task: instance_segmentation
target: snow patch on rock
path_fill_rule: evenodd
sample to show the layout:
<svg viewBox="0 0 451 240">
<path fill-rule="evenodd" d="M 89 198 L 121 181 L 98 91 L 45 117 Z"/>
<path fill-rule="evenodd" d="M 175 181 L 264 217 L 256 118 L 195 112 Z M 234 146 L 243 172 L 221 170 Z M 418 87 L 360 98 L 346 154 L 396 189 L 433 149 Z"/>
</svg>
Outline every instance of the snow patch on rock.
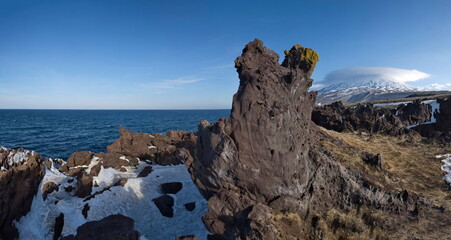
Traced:
<svg viewBox="0 0 451 240">
<path fill-rule="evenodd" d="M 62 236 L 76 234 L 76 228 L 89 221 L 96 221 L 113 214 L 120 214 L 130 217 L 135 220 L 135 228 L 141 235 L 141 239 L 175 239 L 175 236 L 188 235 L 195 235 L 201 239 L 207 239 L 208 232 L 202 221 L 202 216 L 207 212 L 207 202 L 200 194 L 184 165 L 166 166 L 152 165 L 153 170 L 147 177 L 137 178 L 138 173 L 148 164 L 141 161 L 135 170 L 127 166 L 127 172 L 121 172 L 111 168 L 101 168 L 98 176 L 93 178 L 93 182 L 97 182 L 98 187 L 93 187 L 92 193 L 97 193 L 95 197 L 83 199 L 73 196 L 73 192 L 66 192 L 64 188 L 76 186 L 76 180 L 63 174 L 55 168 L 47 169 L 39 190 L 33 201 L 30 212 L 14 224 L 19 229 L 20 239 L 53 239 L 55 219 L 62 213 L 64 214 L 64 223 Z M 175 199 L 174 210 L 174 217 L 170 218 L 162 216 L 160 212 L 152 200 L 162 195 L 159 185 L 170 182 L 183 182 L 183 188 L 176 194 L 169 194 Z M 54 182 L 59 186 L 59 190 L 50 193 L 44 202 L 42 195 L 42 186 L 48 182 Z M 195 201 L 196 207 L 193 211 L 186 210 L 184 204 Z M 127 183 L 123 186 L 113 186 L 119 178 L 127 178 Z M 90 206 L 86 220 L 82 213 L 82 210 L 86 203 Z"/>
<path fill-rule="evenodd" d="M 434 156 L 438 159 L 442 159 L 440 160 L 444 163 L 443 164 L 441 167 L 442 170 L 446 173 L 444 177 L 445 178 L 445 182 L 451 186 L 451 154 L 443 154 L 445 155 L 440 155 Z"/>
</svg>

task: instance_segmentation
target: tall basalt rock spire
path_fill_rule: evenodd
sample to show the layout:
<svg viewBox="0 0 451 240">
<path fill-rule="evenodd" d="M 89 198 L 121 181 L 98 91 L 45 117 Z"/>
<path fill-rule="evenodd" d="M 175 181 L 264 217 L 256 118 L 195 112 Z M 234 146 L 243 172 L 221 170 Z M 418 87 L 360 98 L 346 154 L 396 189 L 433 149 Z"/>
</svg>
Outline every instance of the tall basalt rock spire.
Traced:
<svg viewBox="0 0 451 240">
<path fill-rule="evenodd" d="M 209 199 L 209 210 L 204 219 L 205 224 L 216 239 L 277 239 L 305 239 L 307 228 L 300 223 L 309 221 L 314 213 L 334 207 L 342 209 L 351 208 L 356 206 L 377 204 L 378 208 L 396 212 L 417 211 L 420 204 L 417 196 L 407 193 L 403 194 L 384 192 L 364 185 L 364 178 L 338 163 L 327 150 L 320 146 L 319 139 L 322 134 L 318 127 L 311 121 L 311 115 L 315 102 L 316 92 L 307 92 L 313 81 L 310 77 L 319 58 L 316 51 L 297 45 L 285 52 L 285 60 L 279 65 L 279 56 L 271 50 L 263 46 L 263 42 L 257 39 L 246 45 L 241 56 L 236 59 L 235 64 L 240 80 L 239 88 L 233 99 L 232 109 L 230 117 L 221 119 L 213 125 L 203 120 L 199 126 L 197 152 L 194 161 L 188 164 L 193 179 L 205 197 Z M 299 224 L 293 232 L 288 232 L 285 227 L 274 220 L 277 213 L 294 213 Z"/>
</svg>

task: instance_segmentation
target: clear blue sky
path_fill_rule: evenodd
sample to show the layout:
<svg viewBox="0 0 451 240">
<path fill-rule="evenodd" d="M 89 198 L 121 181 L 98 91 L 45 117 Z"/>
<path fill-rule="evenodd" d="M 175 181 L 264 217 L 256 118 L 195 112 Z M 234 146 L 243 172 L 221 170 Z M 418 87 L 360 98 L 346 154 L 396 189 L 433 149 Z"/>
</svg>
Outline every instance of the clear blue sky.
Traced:
<svg viewBox="0 0 451 240">
<path fill-rule="evenodd" d="M 238 79 L 233 64 L 245 44 L 255 38 L 261 38 L 267 46 L 283 56 L 283 51 L 298 43 L 311 48 L 319 52 L 320 60 L 313 76 L 314 80 L 322 80 L 330 71 L 355 66 L 375 66 L 414 69 L 430 74 L 429 78 L 413 83 L 416 87 L 434 83 L 443 84 L 451 83 L 451 1 L 415 1 L 411 0 L 365 1 L 360 0 L 350 1 L 262 1 L 113 1 L 42 1 L 0 0 L 0 108 L 124 108 L 139 109 L 230 108 L 232 97 L 238 86 Z"/>
</svg>

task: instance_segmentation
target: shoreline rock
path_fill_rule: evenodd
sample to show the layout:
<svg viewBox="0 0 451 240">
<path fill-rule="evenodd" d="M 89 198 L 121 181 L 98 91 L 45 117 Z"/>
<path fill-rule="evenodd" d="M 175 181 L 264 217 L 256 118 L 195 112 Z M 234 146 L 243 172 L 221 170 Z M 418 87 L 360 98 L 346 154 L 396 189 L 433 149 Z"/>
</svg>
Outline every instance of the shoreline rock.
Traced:
<svg viewBox="0 0 451 240">
<path fill-rule="evenodd" d="M 13 221 L 17 220 L 28 213 L 31 207 L 32 201 L 38 190 L 38 187 L 44 175 L 44 165 L 41 160 L 41 156 L 37 153 L 33 151 L 27 151 L 22 148 L 16 149 L 5 149 L 0 147 L 0 166 L 2 166 L 2 170 L 0 170 L 0 239 L 14 239 L 18 238 L 18 229 L 13 225 Z"/>
</svg>

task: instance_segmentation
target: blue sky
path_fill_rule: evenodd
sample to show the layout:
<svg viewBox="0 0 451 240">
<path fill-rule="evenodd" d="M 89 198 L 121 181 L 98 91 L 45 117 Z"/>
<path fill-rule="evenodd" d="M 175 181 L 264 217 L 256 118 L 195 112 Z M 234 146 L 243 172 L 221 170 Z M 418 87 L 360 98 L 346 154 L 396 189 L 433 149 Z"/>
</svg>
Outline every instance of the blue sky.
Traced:
<svg viewBox="0 0 451 240">
<path fill-rule="evenodd" d="M 169 1 L 42 1 L 0 0 L 0 108 L 18 108 L 167 109 L 230 108 L 232 96 L 237 90 L 239 80 L 232 63 L 248 41 L 259 38 L 280 55 L 294 44 L 302 44 L 319 52 L 320 60 L 313 76 L 317 83 L 323 80 L 328 73 L 340 69 L 352 67 L 386 67 L 417 70 L 429 74 L 428 78 L 409 83 L 414 86 L 424 86 L 432 84 L 451 84 L 451 1 L 392 1 L 335 1 Z"/>
</svg>

